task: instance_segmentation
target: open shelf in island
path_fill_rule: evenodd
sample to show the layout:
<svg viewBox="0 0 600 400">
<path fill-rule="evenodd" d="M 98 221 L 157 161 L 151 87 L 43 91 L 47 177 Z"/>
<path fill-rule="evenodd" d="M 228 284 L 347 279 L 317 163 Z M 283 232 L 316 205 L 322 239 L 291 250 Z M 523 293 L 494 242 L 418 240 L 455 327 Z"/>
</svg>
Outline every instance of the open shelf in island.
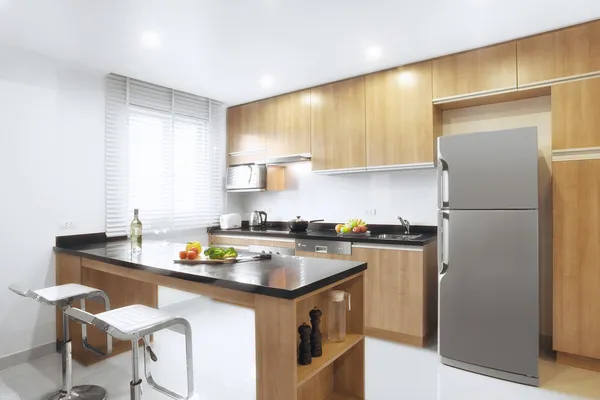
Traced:
<svg viewBox="0 0 600 400">
<path fill-rule="evenodd" d="M 311 365 L 298 365 L 297 372 L 298 381 L 297 386 L 300 387 L 321 371 L 340 357 L 358 343 L 364 339 L 364 335 L 351 333 L 346 335 L 346 340 L 343 342 L 331 342 L 327 340 L 323 340 L 323 355 L 320 357 L 313 357 Z"/>
<path fill-rule="evenodd" d="M 310 365 L 296 365 L 297 400 L 325 400 L 364 399 L 364 274 L 359 274 L 345 280 L 329 286 L 300 299 L 296 303 L 296 325 L 298 326 L 304 322 L 310 324 L 309 311 L 315 307 L 319 308 L 323 314 L 320 325 L 323 341 L 322 345 L 323 353 L 321 357 L 313 357 Z M 327 338 L 327 318 L 329 301 L 329 294 L 333 290 L 343 290 L 351 295 L 351 310 L 347 310 L 346 317 L 347 334 L 345 342 L 330 342 Z"/>
</svg>

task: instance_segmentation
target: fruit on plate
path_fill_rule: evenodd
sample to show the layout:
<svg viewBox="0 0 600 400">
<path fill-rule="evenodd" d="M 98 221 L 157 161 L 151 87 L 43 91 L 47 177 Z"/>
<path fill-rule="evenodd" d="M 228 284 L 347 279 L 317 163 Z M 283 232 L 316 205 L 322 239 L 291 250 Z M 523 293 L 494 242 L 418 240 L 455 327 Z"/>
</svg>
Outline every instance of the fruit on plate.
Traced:
<svg viewBox="0 0 600 400">
<path fill-rule="evenodd" d="M 187 251 L 183 250 L 179 252 L 179 258 L 182 259 L 186 259 L 187 257 Z"/>
<path fill-rule="evenodd" d="M 198 257 L 198 253 L 196 251 L 190 250 L 191 251 L 187 251 L 187 259 L 189 260 L 193 260 L 197 258 Z"/>
<path fill-rule="evenodd" d="M 336 226 L 336 232 L 341 233 L 350 233 L 348 232 L 357 233 L 366 233 L 368 230 L 366 222 L 359 218 L 355 218 L 350 220 L 344 225 L 340 224 Z"/>
<path fill-rule="evenodd" d="M 197 250 L 197 254 L 200 254 L 202 251 L 202 247 L 200 243 L 196 241 L 190 241 L 192 242 L 187 242 L 185 250 L 188 251 L 195 249 Z"/>
</svg>

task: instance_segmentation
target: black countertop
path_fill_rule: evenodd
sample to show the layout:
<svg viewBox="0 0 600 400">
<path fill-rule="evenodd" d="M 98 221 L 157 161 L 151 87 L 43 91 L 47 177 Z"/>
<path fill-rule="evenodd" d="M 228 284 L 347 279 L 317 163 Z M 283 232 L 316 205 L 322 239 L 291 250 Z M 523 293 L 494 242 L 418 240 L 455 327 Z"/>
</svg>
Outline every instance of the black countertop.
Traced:
<svg viewBox="0 0 600 400">
<path fill-rule="evenodd" d="M 273 256 L 271 260 L 254 261 L 235 264 L 215 265 L 200 264 L 193 266 L 173 263 L 173 260 L 178 258 L 178 252 L 184 248 L 184 244 L 173 243 L 163 246 L 158 241 L 144 240 L 142 253 L 137 255 L 131 253 L 129 241 L 125 240 L 69 246 L 55 246 L 55 251 L 96 260 L 128 268 L 138 269 L 158 274 L 236 290 L 255 293 L 279 298 L 292 299 L 296 298 L 363 271 L 367 269 L 367 263 L 359 262 L 288 256 Z M 241 255 L 254 255 L 250 253 Z"/>
<path fill-rule="evenodd" d="M 428 226 L 417 226 L 411 227 L 411 234 L 421 234 L 422 237 L 412 240 L 381 239 L 376 236 L 381 233 L 404 234 L 404 228 L 391 225 L 369 225 L 371 235 L 362 237 L 350 236 L 339 236 L 333 229 L 334 224 L 311 224 L 307 232 L 292 232 L 279 222 L 269 223 L 269 226 L 263 230 L 252 230 L 245 224 L 239 229 L 223 230 L 217 227 L 212 227 L 208 230 L 211 234 L 270 237 L 298 239 L 306 239 L 340 241 L 362 243 L 411 246 L 423 246 L 435 240 L 437 233 L 437 228 Z"/>
</svg>

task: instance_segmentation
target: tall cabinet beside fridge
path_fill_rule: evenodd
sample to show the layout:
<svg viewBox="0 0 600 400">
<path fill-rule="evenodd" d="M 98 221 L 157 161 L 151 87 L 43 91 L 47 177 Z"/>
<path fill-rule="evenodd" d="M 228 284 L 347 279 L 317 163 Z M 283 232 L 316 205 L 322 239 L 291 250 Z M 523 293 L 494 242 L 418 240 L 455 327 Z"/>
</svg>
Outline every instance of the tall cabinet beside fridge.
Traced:
<svg viewBox="0 0 600 400">
<path fill-rule="evenodd" d="M 477 133 L 443 137 L 438 138 L 439 219 L 438 224 L 439 314 L 439 353 L 444 364 L 499 378 L 538 386 L 539 322 L 538 275 L 538 160 L 537 129 L 533 127 L 510 130 Z"/>
</svg>

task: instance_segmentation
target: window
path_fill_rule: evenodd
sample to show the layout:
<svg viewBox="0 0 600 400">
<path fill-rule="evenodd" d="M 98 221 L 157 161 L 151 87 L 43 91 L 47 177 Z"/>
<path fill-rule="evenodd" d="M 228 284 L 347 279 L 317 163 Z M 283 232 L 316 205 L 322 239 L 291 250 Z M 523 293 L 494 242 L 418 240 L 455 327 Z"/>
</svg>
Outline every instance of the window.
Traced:
<svg viewBox="0 0 600 400">
<path fill-rule="evenodd" d="M 154 85 L 117 75 L 112 74 L 107 77 L 106 114 L 105 180 L 106 184 L 106 234 L 110 236 L 127 235 L 134 208 L 138 208 L 145 229 L 181 229 L 207 226 L 217 223 L 222 210 L 223 197 L 222 182 L 225 166 L 224 109 L 222 104 L 213 100 Z"/>
</svg>

